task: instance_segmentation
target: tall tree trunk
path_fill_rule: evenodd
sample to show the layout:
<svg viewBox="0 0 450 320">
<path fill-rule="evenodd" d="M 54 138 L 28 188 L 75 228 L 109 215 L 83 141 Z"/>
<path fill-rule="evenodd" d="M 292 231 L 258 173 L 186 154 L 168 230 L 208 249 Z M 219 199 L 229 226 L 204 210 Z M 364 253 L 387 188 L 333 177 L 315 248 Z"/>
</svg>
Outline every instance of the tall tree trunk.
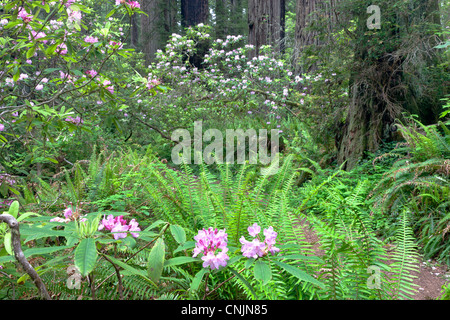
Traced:
<svg viewBox="0 0 450 320">
<path fill-rule="evenodd" d="M 197 25 L 201 23 L 208 24 L 209 11 L 208 0 L 181 0 L 181 24 L 182 28 L 184 28 Z"/>
<path fill-rule="evenodd" d="M 318 0 L 298 0 L 296 8 L 296 16 L 295 39 L 295 46 L 296 50 L 302 51 L 303 47 L 319 43 L 317 37 L 318 33 L 307 29 L 310 27 L 312 21 L 314 21 L 314 17 L 312 15 L 318 8 L 317 4 Z"/>
<path fill-rule="evenodd" d="M 294 54 L 294 61 L 296 65 L 296 69 L 298 73 L 314 72 L 317 68 L 317 64 L 313 62 L 309 63 L 305 61 L 303 66 L 299 65 L 301 55 L 307 56 L 311 55 L 307 50 L 324 44 L 323 41 L 327 41 L 330 43 L 332 40 L 332 34 L 335 30 L 336 20 L 337 22 L 335 13 L 336 5 L 340 0 L 330 0 L 325 2 L 318 0 L 297 0 L 296 5 L 295 43 Z M 322 44 L 319 38 L 320 34 L 322 37 Z"/>
<path fill-rule="evenodd" d="M 437 119 L 436 101 L 426 104 L 420 103 L 418 93 L 414 91 L 416 85 L 422 85 L 424 91 L 431 90 L 436 94 L 435 87 L 441 86 L 423 74 L 423 69 L 437 62 L 429 56 L 435 56 L 435 50 L 429 45 L 430 37 L 426 28 L 415 29 L 421 19 L 425 26 L 436 17 L 428 11 L 424 16 L 417 10 L 408 11 L 409 7 L 394 7 L 388 1 L 383 9 L 382 31 L 368 31 L 366 23 L 367 19 L 366 8 L 361 6 L 355 14 L 358 18 L 354 46 L 355 50 L 353 67 L 351 71 L 350 88 L 351 103 L 347 111 L 346 121 L 342 129 L 343 133 L 338 142 L 338 163 L 346 162 L 345 169 L 351 169 L 365 156 L 365 152 L 375 152 L 382 141 L 388 142 L 392 140 L 391 126 L 405 112 L 417 114 L 422 122 L 433 122 Z M 422 84 L 416 82 L 418 78 L 426 82 Z M 429 9 L 430 3 L 438 0 L 427 0 Z M 425 4 L 423 0 L 419 3 Z"/>
<path fill-rule="evenodd" d="M 136 14 L 133 14 L 132 18 L 131 16 L 131 45 L 136 49 L 139 43 L 138 34 L 139 32 L 137 22 L 137 18 Z"/>
<path fill-rule="evenodd" d="M 157 50 L 161 48 L 160 26 L 162 22 L 161 20 L 162 16 L 160 10 L 160 0 L 143 0 L 142 3 L 142 9 L 147 15 L 141 14 L 141 39 L 142 49 L 145 54 L 146 62 L 147 66 L 155 58 L 155 54 Z"/>
<path fill-rule="evenodd" d="M 285 0 L 248 0 L 248 16 L 249 44 L 250 44 L 256 47 L 251 53 L 251 58 L 259 54 L 259 49 L 264 45 L 272 45 L 277 52 L 281 52 L 284 48 L 285 18 Z"/>
</svg>

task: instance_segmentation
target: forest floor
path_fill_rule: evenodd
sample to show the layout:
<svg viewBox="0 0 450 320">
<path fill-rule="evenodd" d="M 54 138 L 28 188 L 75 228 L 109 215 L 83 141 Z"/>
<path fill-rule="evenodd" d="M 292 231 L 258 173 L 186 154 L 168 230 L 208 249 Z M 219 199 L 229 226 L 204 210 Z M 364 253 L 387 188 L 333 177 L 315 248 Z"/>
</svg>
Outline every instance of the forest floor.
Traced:
<svg viewBox="0 0 450 320">
<path fill-rule="evenodd" d="M 442 286 L 450 284 L 450 268 L 445 264 L 430 260 L 424 262 L 422 258 L 417 264 L 417 272 L 413 272 L 413 276 L 415 277 L 414 282 L 417 285 L 415 294 L 409 296 L 414 300 L 435 300 L 441 296 L 443 291 Z M 309 243 L 313 244 L 313 248 L 315 248 L 315 254 L 319 257 L 325 253 L 319 249 L 320 245 L 320 241 L 313 229 L 302 223 L 300 225 L 305 231 L 306 238 Z"/>
</svg>

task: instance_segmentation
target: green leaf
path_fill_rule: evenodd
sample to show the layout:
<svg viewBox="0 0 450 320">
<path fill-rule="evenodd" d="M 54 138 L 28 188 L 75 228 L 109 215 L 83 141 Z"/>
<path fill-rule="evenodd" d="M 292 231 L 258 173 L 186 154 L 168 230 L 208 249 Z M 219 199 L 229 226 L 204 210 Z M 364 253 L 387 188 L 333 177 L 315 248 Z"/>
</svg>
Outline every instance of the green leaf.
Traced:
<svg viewBox="0 0 450 320">
<path fill-rule="evenodd" d="M 157 288 L 157 286 L 152 280 L 147 277 L 144 270 L 140 270 L 133 267 L 122 261 L 115 258 L 111 256 L 107 256 L 113 263 L 127 271 L 128 271 L 128 273 L 133 275 L 137 275 L 143 278 L 155 287 Z"/>
<path fill-rule="evenodd" d="M 48 74 L 49 74 L 56 71 L 60 70 L 60 68 L 48 68 L 44 70 L 43 73 Z M 55 47 L 56 49 L 56 46 Z"/>
<path fill-rule="evenodd" d="M 285 260 L 283 259 L 290 260 L 312 260 L 316 261 L 320 263 L 323 263 L 323 260 L 316 256 L 307 256 L 299 254 L 288 254 L 290 255 L 286 255 L 276 256 L 272 257 L 272 259 L 281 260 Z"/>
<path fill-rule="evenodd" d="M 47 158 L 47 160 L 56 164 L 60 163 L 55 159 L 50 157 L 45 157 L 46 160 Z"/>
<path fill-rule="evenodd" d="M 33 46 L 27 51 L 26 56 L 26 58 L 29 59 L 35 54 L 37 46 Z"/>
<path fill-rule="evenodd" d="M 170 230 L 175 240 L 180 244 L 184 244 L 186 241 L 186 234 L 184 230 L 181 226 L 177 225 L 170 225 Z"/>
<path fill-rule="evenodd" d="M 28 257 L 32 255 L 41 255 L 48 254 L 63 250 L 68 249 L 69 249 L 73 246 L 56 246 L 52 247 L 34 248 L 26 249 L 24 252 L 25 257 Z"/>
<path fill-rule="evenodd" d="M 193 262 L 198 262 L 202 260 L 198 258 L 189 257 L 185 256 L 181 256 L 179 257 L 172 258 L 170 259 L 165 261 L 164 263 L 164 267 L 174 266 L 188 263 Z"/>
<path fill-rule="evenodd" d="M 165 221 L 161 220 L 157 220 L 144 230 L 145 231 L 151 230 L 152 229 L 161 224 L 166 223 Z"/>
<path fill-rule="evenodd" d="M 13 252 L 11 240 L 11 232 L 7 232 L 4 237 L 4 246 L 6 250 L 9 255 L 13 255 Z"/>
<path fill-rule="evenodd" d="M 147 267 L 147 272 L 148 276 L 153 282 L 157 283 L 159 280 L 163 271 L 165 255 L 165 244 L 162 238 L 158 238 L 149 255 Z"/>
<path fill-rule="evenodd" d="M 72 235 L 72 233 L 67 231 L 68 230 L 55 230 L 49 229 L 54 226 L 58 224 L 56 223 L 52 223 L 47 226 L 42 228 L 40 228 L 37 226 L 30 226 L 26 227 L 24 224 L 23 229 L 21 226 L 21 235 L 27 236 L 25 240 L 23 241 L 26 242 L 42 238 L 64 236 L 64 237 Z"/>
<path fill-rule="evenodd" d="M 116 11 L 116 9 L 111 10 L 107 15 L 106 18 L 108 18 L 113 15 Z"/>
<path fill-rule="evenodd" d="M 245 269 L 249 269 L 251 265 L 252 265 L 255 260 L 254 258 L 249 258 L 245 263 Z"/>
<path fill-rule="evenodd" d="M 13 76 L 13 81 L 16 82 L 17 82 L 20 76 L 20 73 L 15 73 Z"/>
<path fill-rule="evenodd" d="M 268 264 L 263 261 L 259 260 L 255 261 L 254 272 L 255 279 L 260 280 L 262 281 L 263 285 L 267 284 L 272 278 L 272 273 L 271 268 Z"/>
<path fill-rule="evenodd" d="M 39 214 L 32 212 L 27 212 L 25 213 L 20 215 L 17 219 L 18 223 L 19 222 L 26 219 L 31 216 L 40 216 Z"/>
<path fill-rule="evenodd" d="M 194 278 L 191 283 L 190 289 L 194 292 L 198 290 L 199 287 L 204 275 L 208 272 L 208 269 L 204 268 L 202 268 L 194 277 Z"/>
<path fill-rule="evenodd" d="M 256 293 L 253 288 L 251 284 L 238 272 L 232 268 L 228 268 L 236 277 L 237 278 L 248 288 L 253 295 L 254 299 L 258 298 L 257 297 Z"/>
<path fill-rule="evenodd" d="M 286 271 L 299 279 L 299 280 L 312 283 L 323 288 L 325 287 L 324 284 L 300 269 L 279 261 L 273 260 L 273 264 L 274 263 Z"/>
<path fill-rule="evenodd" d="M 8 213 L 14 217 L 15 218 L 17 218 L 19 210 L 19 203 L 18 201 L 14 201 L 11 205 L 9 209 Z"/>
<path fill-rule="evenodd" d="M 98 254 L 96 249 L 95 240 L 92 238 L 85 238 L 80 242 L 75 251 L 75 257 L 74 261 L 76 266 L 80 271 L 81 275 L 86 276 L 93 270 L 96 263 L 97 258 Z"/>
<path fill-rule="evenodd" d="M 195 247 L 195 241 L 188 241 L 186 242 L 175 249 L 173 253 L 176 254 L 176 253 L 181 251 L 190 249 Z"/>
<path fill-rule="evenodd" d="M 45 51 L 45 54 L 48 55 L 49 55 L 53 54 L 57 47 L 61 42 L 57 43 L 56 43 L 49 46 L 47 48 Z M 53 68 L 51 69 L 55 69 L 57 68 Z"/>
</svg>

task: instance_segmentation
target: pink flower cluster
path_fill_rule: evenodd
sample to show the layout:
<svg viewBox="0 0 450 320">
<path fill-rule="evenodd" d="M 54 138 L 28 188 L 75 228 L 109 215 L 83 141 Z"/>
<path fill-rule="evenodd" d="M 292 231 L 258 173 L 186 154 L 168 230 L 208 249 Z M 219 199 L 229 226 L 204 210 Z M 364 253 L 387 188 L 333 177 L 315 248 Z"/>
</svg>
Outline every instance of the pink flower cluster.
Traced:
<svg viewBox="0 0 450 320">
<path fill-rule="evenodd" d="M 87 70 L 85 73 L 88 75 L 93 78 L 94 77 L 98 74 L 97 71 L 96 71 L 92 69 L 91 70 Z"/>
<path fill-rule="evenodd" d="M 75 118 L 74 118 L 70 116 L 64 120 L 71 123 L 72 123 L 76 125 L 80 125 L 83 124 L 83 120 L 78 116 Z"/>
<path fill-rule="evenodd" d="M 116 5 L 125 4 L 125 3 L 129 5 L 131 9 L 140 9 L 140 5 L 138 1 L 130 1 L 126 2 L 125 0 L 116 0 L 115 3 Z"/>
<path fill-rule="evenodd" d="M 55 50 L 55 52 L 61 55 L 66 55 L 68 52 L 67 45 L 64 43 L 62 43 L 58 45 L 57 46 Z"/>
<path fill-rule="evenodd" d="M 2 202 L 0 202 L 0 208 L 4 207 L 6 208 L 10 206 L 12 204 L 13 200 L 6 200 Z M 1 179 L 1 175 L 0 177 Z"/>
<path fill-rule="evenodd" d="M 104 218 L 99 225 L 98 230 L 106 229 L 112 232 L 114 236 L 114 239 L 124 238 L 127 236 L 127 232 L 130 232 L 133 237 L 137 238 L 139 235 L 138 231 L 142 231 L 141 230 L 134 218 L 129 223 L 121 216 L 114 217 L 113 215 L 108 215 L 106 219 Z"/>
<path fill-rule="evenodd" d="M 228 249 L 227 246 L 227 233 L 223 230 L 214 229 L 211 227 L 206 230 L 206 229 L 199 230 L 198 234 L 193 238 L 197 241 L 193 252 L 193 257 L 196 257 L 198 254 L 203 253 L 202 259 L 204 268 L 211 267 L 211 269 L 219 269 L 220 266 L 226 266 L 229 257 L 227 254 Z"/>
<path fill-rule="evenodd" d="M 71 207 L 69 207 L 64 210 L 64 219 L 59 217 L 52 218 L 50 221 L 51 222 L 67 223 L 74 219 L 74 217 L 73 212 Z M 86 221 L 87 219 L 85 218 L 81 218 L 80 221 Z"/>
<path fill-rule="evenodd" d="M 31 22 L 33 18 L 33 15 L 30 15 L 24 8 L 20 7 L 18 13 L 18 18 L 20 18 L 26 23 Z"/>
<path fill-rule="evenodd" d="M 262 228 L 256 223 L 255 223 L 247 229 L 249 233 L 254 238 L 252 241 L 248 241 L 242 236 L 239 241 L 242 245 L 241 250 L 243 256 L 250 258 L 256 258 L 265 256 L 269 251 L 272 255 L 279 251 L 281 250 L 275 246 L 277 234 L 271 226 L 263 231 L 266 240 L 262 241 L 259 238 L 259 234 Z"/>
<path fill-rule="evenodd" d="M 97 37 L 87 36 L 86 36 L 84 40 L 86 43 L 90 43 L 93 44 L 98 42 L 98 38 Z"/>
<path fill-rule="evenodd" d="M 150 90 L 161 84 L 160 80 L 155 78 L 152 78 L 151 75 L 149 75 L 147 83 L 147 88 Z"/>
<path fill-rule="evenodd" d="M 5 130 L 5 126 L 4 125 L 0 123 L 0 131 L 4 131 Z"/>
</svg>

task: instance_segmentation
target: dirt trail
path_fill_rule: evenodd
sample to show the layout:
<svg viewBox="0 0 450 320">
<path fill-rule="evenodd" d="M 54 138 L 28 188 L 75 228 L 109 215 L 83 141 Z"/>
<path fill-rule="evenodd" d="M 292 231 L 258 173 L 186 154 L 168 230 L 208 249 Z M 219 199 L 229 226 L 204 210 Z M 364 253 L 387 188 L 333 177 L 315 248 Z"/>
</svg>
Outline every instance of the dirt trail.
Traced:
<svg viewBox="0 0 450 320">
<path fill-rule="evenodd" d="M 418 263 L 418 272 L 412 273 L 416 277 L 414 282 L 417 286 L 416 289 L 417 289 L 416 293 L 412 296 L 413 300 L 434 300 L 438 298 L 442 295 L 442 286 L 450 284 L 450 269 L 447 265 L 438 263 L 435 261 L 427 260 L 429 261 L 422 261 Z M 307 241 L 312 244 L 317 256 L 323 255 L 323 251 L 320 250 L 320 243 L 317 234 L 303 222 L 298 226 L 304 228 Z"/>
</svg>

